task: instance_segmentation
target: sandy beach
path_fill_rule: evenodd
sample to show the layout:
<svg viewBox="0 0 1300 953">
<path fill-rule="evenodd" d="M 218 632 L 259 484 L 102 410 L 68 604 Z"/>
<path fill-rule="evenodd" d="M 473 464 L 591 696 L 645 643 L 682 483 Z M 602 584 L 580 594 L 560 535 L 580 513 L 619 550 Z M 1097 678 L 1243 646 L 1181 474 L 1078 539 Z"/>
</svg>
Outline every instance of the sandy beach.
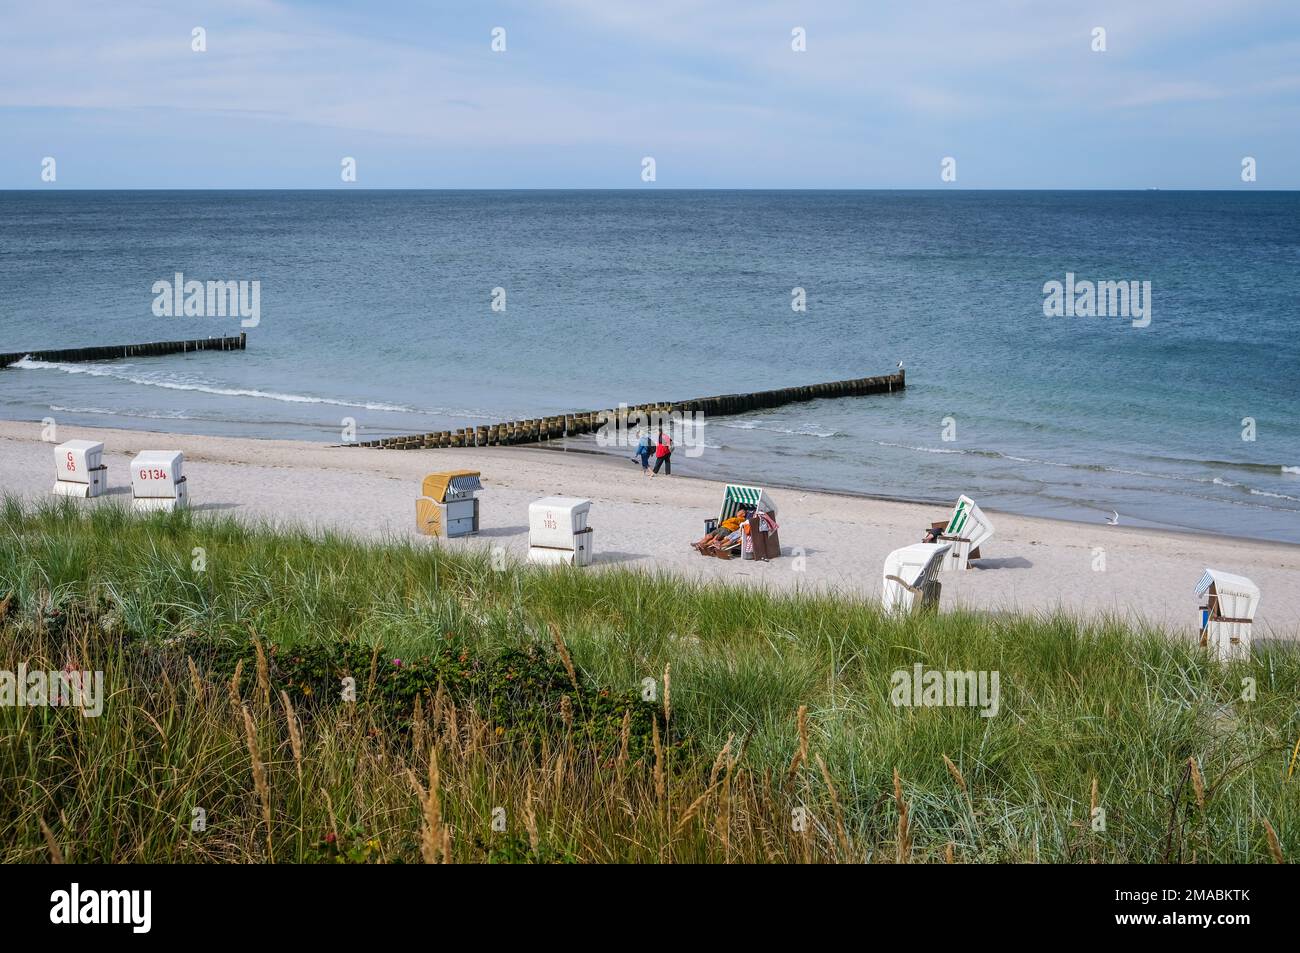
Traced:
<svg viewBox="0 0 1300 953">
<path fill-rule="evenodd" d="M 412 538 L 430 546 L 504 548 L 511 558 L 522 559 L 527 551 L 527 503 L 548 494 L 591 498 L 597 566 L 669 571 L 705 580 L 776 588 L 830 590 L 857 597 L 878 597 L 883 558 L 894 548 L 918 541 L 923 527 L 947 515 L 941 508 L 793 489 L 770 489 L 777 506 L 783 557 L 769 563 L 705 558 L 688 546 L 702 534 L 704 519 L 718 515 L 723 483 L 680 476 L 646 479 L 635 464 L 618 457 L 530 448 L 399 451 L 333 447 L 305 442 L 236 439 L 62 426 L 58 438 L 104 440 L 110 491 L 84 506 L 129 501 L 128 460 L 143 448 L 183 450 L 193 509 L 200 512 L 377 538 Z M 1041 613 L 1058 609 L 1091 616 L 1111 614 L 1192 634 L 1197 605 L 1193 589 L 1205 566 L 1250 576 L 1263 590 L 1255 638 L 1300 639 L 1300 547 L 1238 539 L 1064 522 L 991 512 L 997 533 L 973 569 L 943 576 L 943 606 Z M 414 501 L 426 472 L 458 468 L 482 471 L 481 533 L 465 539 L 437 540 L 419 535 L 414 529 Z M 52 445 L 42 441 L 39 423 L 0 422 L 0 489 L 30 500 L 49 497 L 53 476 Z M 1098 549 L 1104 550 L 1105 571 L 1094 570 Z"/>
</svg>

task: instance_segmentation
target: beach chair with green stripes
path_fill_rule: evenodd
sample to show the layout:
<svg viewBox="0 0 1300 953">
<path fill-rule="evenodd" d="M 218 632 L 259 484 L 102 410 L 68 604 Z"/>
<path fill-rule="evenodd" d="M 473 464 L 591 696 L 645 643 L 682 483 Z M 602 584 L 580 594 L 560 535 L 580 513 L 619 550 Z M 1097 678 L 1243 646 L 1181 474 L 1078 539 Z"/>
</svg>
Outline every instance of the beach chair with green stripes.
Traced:
<svg viewBox="0 0 1300 953">
<path fill-rule="evenodd" d="M 963 495 L 958 499 L 951 517 L 943 530 L 933 536 L 934 541 L 952 544 L 942 566 L 945 571 L 964 570 L 968 568 L 969 560 L 980 558 L 979 548 L 992 537 L 994 532 L 992 523 L 970 497 Z"/>
<path fill-rule="evenodd" d="M 728 484 L 725 488 L 724 497 L 718 521 L 726 520 L 743 508 L 749 507 L 758 512 L 765 512 L 776 518 L 776 505 L 761 487 Z"/>
</svg>

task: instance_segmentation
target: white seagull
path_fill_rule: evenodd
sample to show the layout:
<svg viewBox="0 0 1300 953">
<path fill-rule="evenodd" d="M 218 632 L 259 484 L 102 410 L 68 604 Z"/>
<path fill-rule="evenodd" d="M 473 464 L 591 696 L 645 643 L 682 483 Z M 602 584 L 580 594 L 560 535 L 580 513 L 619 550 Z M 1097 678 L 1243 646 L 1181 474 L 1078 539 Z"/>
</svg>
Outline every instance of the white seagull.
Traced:
<svg viewBox="0 0 1300 953">
<path fill-rule="evenodd" d="M 1118 525 L 1120 517 L 1117 511 L 1112 511 L 1112 515 L 1106 518 L 1105 522 L 1109 525 Z"/>
</svg>

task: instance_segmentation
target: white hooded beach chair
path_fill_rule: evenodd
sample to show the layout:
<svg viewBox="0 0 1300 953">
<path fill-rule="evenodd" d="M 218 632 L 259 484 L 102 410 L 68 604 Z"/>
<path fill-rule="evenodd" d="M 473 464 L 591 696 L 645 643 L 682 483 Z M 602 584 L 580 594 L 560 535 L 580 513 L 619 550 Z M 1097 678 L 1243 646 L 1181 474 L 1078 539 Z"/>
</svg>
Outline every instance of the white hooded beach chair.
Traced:
<svg viewBox="0 0 1300 953">
<path fill-rule="evenodd" d="M 993 536 L 993 524 L 971 498 L 962 494 L 958 500 L 946 527 L 934 537 L 937 541 L 951 543 L 951 548 L 942 568 L 946 571 L 968 569 L 969 560 L 976 551 Z"/>
<path fill-rule="evenodd" d="M 528 562 L 549 565 L 570 565 L 578 567 L 591 565 L 594 559 L 593 531 L 588 522 L 592 502 L 588 499 L 564 497 L 547 497 L 529 504 L 529 537 Z"/>
<path fill-rule="evenodd" d="M 56 481 L 52 489 L 55 495 L 89 498 L 97 497 L 107 488 L 107 466 L 102 463 L 104 443 L 85 440 L 71 440 L 55 447 Z"/>
<path fill-rule="evenodd" d="M 1200 645 L 1209 649 L 1212 658 L 1225 662 L 1249 657 L 1251 645 L 1253 619 L 1260 600 L 1260 589 L 1250 580 L 1241 576 L 1206 568 L 1196 587 L 1196 596 L 1206 598 L 1200 610 Z"/>
<path fill-rule="evenodd" d="M 183 471 L 184 456 L 182 451 L 159 451 L 147 450 L 139 453 L 131 462 L 130 475 L 133 499 L 132 504 L 134 511 L 171 511 L 188 506 L 188 483 Z"/>
<path fill-rule="evenodd" d="M 882 604 L 887 612 L 908 613 L 918 606 L 925 608 L 939 606 L 940 587 L 937 577 L 951 549 L 949 543 L 917 543 L 893 551 L 886 558 L 883 571 Z"/>
</svg>

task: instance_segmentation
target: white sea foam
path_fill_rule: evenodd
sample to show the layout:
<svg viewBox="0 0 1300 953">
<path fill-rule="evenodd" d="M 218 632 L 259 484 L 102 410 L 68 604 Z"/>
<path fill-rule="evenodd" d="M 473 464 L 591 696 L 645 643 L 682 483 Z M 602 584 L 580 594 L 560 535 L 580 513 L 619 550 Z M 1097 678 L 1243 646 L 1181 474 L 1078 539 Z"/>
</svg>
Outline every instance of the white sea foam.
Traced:
<svg viewBox="0 0 1300 953">
<path fill-rule="evenodd" d="M 1291 496 L 1283 494 L 1251 488 L 1250 493 L 1255 495 L 1279 499 L 1296 502 L 1300 502 L 1300 497 Z"/>
<path fill-rule="evenodd" d="M 903 444 L 878 441 L 878 445 L 899 449 L 903 449 L 922 452 L 941 454 L 964 454 L 968 451 L 957 449 L 953 449 L 922 447 Z"/>
<path fill-rule="evenodd" d="M 811 436 L 822 438 L 837 436 L 838 431 L 826 431 L 818 429 L 806 429 L 765 426 L 753 421 L 719 421 L 715 419 L 709 423 L 730 429 L 747 430 L 756 430 L 768 432 L 802 436 Z"/>
<path fill-rule="evenodd" d="M 404 406 L 378 402 L 360 402 L 324 397 L 286 393 L 256 389 L 224 387 L 202 382 L 149 378 L 121 373 L 118 369 L 91 364 L 72 364 L 38 361 L 26 357 L 10 366 L 23 369 L 54 370 L 70 374 L 79 374 L 111 378 L 139 385 L 182 391 L 192 391 L 221 396 L 258 398 L 289 403 L 320 404 L 356 408 L 374 411 L 387 411 L 407 413 L 422 413 L 416 409 Z"/>
<path fill-rule="evenodd" d="M 118 410 L 96 407 L 74 407 L 58 405 L 50 405 L 50 411 L 57 413 L 62 413 L 128 417 L 144 419 L 169 420 L 190 420 L 195 418 L 180 411 L 162 412 L 158 413 Z"/>
</svg>

